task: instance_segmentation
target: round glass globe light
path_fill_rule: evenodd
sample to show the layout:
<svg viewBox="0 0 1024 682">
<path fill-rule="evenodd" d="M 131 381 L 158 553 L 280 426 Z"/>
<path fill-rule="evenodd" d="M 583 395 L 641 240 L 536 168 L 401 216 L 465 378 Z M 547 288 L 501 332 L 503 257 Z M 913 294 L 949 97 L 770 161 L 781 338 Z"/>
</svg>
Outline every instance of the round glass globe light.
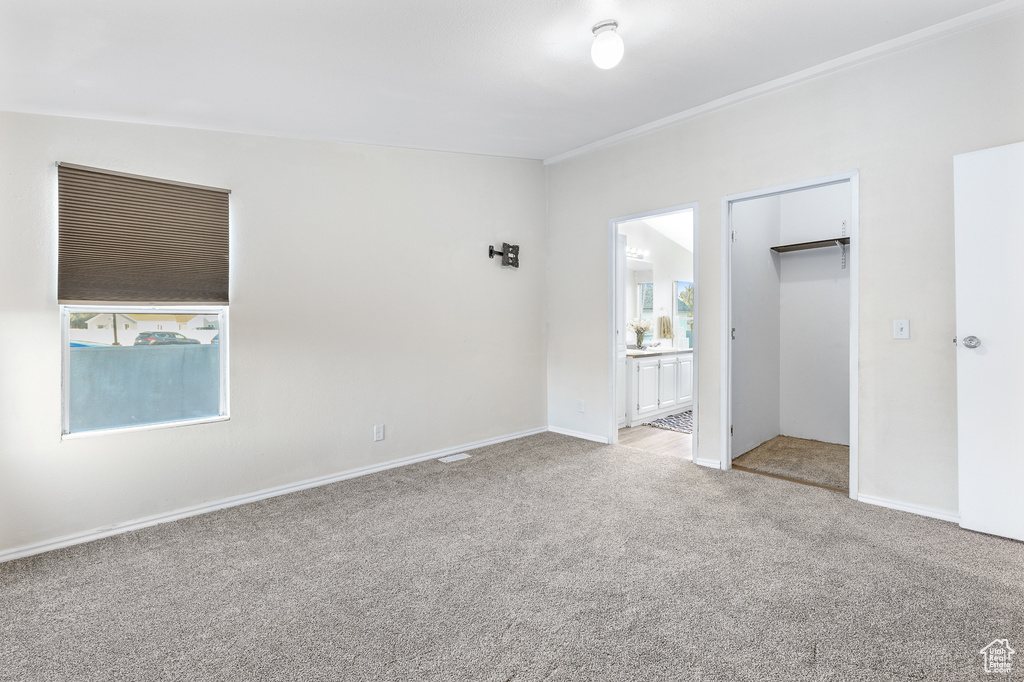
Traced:
<svg viewBox="0 0 1024 682">
<path fill-rule="evenodd" d="M 597 34 L 592 45 L 591 54 L 593 62 L 601 69 L 610 69 L 616 66 L 621 60 L 624 54 L 624 44 L 621 38 L 613 28 Z"/>
</svg>

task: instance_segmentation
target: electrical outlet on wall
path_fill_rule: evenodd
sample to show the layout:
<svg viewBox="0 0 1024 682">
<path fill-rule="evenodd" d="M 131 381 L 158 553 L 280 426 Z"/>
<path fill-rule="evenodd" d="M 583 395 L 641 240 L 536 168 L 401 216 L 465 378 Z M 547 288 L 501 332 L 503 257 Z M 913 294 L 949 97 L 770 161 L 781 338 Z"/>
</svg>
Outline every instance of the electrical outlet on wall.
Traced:
<svg viewBox="0 0 1024 682">
<path fill-rule="evenodd" d="M 384 423 L 379 425 L 375 425 L 373 429 L 373 438 L 374 442 L 381 441 L 385 440 L 385 427 Z"/>
</svg>

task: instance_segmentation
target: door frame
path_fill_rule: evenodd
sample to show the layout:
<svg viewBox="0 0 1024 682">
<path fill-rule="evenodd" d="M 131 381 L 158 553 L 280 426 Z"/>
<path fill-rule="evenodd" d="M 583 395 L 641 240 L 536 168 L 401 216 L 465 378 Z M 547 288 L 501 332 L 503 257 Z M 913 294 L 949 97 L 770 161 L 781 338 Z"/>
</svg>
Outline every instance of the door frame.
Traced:
<svg viewBox="0 0 1024 682">
<path fill-rule="evenodd" d="M 720 437 L 721 447 L 718 465 L 724 471 L 732 468 L 730 424 L 732 424 L 732 348 L 731 339 L 732 317 L 732 205 L 739 202 L 849 182 L 851 191 L 850 234 L 851 241 L 847 249 L 847 260 L 850 273 L 850 355 L 849 359 L 850 393 L 850 435 L 849 496 L 854 500 L 858 499 L 859 477 L 859 260 L 859 170 L 853 170 L 807 180 L 726 196 L 722 200 L 722 246 L 721 329 L 721 374 Z"/>
<path fill-rule="evenodd" d="M 663 208 L 613 218 L 608 221 L 608 280 L 609 284 L 608 295 L 608 330 L 609 422 L 608 442 L 614 445 L 618 442 L 617 397 L 619 388 L 617 380 L 616 299 L 623 294 L 619 285 L 616 264 L 616 258 L 618 227 L 620 223 L 690 210 L 693 210 L 693 274 L 694 290 L 693 321 L 694 329 L 699 331 L 699 303 L 701 287 L 699 283 L 699 203 L 695 201 Z M 698 355 L 699 351 L 698 334 L 694 334 L 692 339 L 693 359 L 692 365 L 693 397 L 692 401 L 693 423 L 692 443 L 691 448 L 694 461 L 697 461 L 698 431 Z"/>
</svg>

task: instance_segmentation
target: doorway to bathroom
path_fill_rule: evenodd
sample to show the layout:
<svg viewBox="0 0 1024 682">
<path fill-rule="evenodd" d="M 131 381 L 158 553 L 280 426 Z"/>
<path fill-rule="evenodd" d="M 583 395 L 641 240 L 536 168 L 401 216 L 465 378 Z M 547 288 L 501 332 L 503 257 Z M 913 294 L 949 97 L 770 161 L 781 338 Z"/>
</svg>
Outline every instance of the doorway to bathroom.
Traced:
<svg viewBox="0 0 1024 682">
<path fill-rule="evenodd" d="M 610 220 L 610 346 L 611 368 L 610 442 L 691 459 L 695 444 L 696 407 L 698 298 L 696 270 L 697 204 L 691 203 Z"/>
</svg>

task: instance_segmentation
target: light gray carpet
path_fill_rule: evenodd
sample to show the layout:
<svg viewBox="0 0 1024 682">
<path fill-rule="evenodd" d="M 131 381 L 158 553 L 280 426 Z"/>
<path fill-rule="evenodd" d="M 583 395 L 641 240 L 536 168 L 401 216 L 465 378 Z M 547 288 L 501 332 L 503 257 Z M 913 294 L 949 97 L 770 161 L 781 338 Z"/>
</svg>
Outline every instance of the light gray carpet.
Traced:
<svg viewBox="0 0 1024 682">
<path fill-rule="evenodd" d="M 432 461 L 168 524 L 0 565 L 0 680 L 481 680 L 499 682 L 575 680 L 983 680 L 980 649 L 998 636 L 1024 652 L 1024 544 L 960 530 L 953 524 L 854 502 L 832 492 L 750 474 L 706 469 L 678 458 L 547 434 L 477 450 L 472 458 L 448 465 Z M 999 680 L 1022 678 L 1023 664 Z"/>
<path fill-rule="evenodd" d="M 764 443 L 733 460 L 733 464 L 768 473 L 780 475 L 848 490 L 849 484 L 849 447 L 842 445 L 781 435 Z"/>
</svg>

